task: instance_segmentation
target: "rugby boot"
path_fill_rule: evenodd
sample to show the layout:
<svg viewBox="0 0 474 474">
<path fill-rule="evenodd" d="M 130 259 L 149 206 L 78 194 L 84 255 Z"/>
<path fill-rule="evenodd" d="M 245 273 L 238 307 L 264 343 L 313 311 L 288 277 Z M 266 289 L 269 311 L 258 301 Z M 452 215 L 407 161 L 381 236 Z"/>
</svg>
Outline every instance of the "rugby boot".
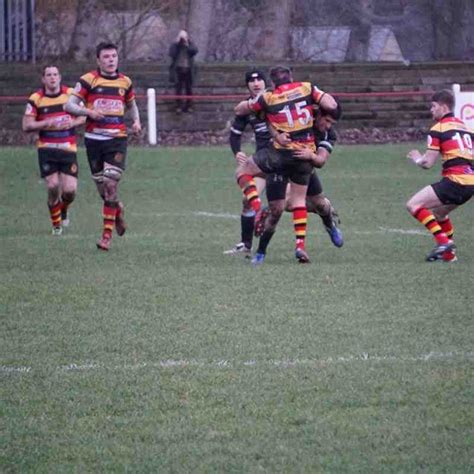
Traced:
<svg viewBox="0 0 474 474">
<path fill-rule="evenodd" d="M 256 214 L 255 218 L 254 229 L 254 234 L 256 237 L 260 237 L 263 233 L 265 228 L 265 224 L 267 219 L 270 214 L 268 207 L 262 207 Z"/>
<path fill-rule="evenodd" d="M 304 247 L 297 247 L 295 251 L 295 256 L 299 263 L 310 263 L 310 260 L 308 255 Z"/>
<path fill-rule="evenodd" d="M 238 256 L 242 256 L 246 258 L 250 258 L 251 256 L 251 249 L 245 246 L 244 242 L 240 242 L 230 249 L 223 252 L 224 255 Z"/>
<path fill-rule="evenodd" d="M 448 250 L 450 251 L 445 251 L 442 255 L 442 259 L 444 262 L 451 263 L 458 261 L 457 254 L 456 256 L 455 250 Z"/>
<path fill-rule="evenodd" d="M 451 252 L 456 249 L 456 247 L 453 241 L 449 241 L 448 243 L 439 245 L 434 248 L 428 255 L 425 261 L 432 262 L 443 259 L 443 254 L 446 252 Z"/>
<path fill-rule="evenodd" d="M 54 236 L 58 236 L 62 235 L 63 230 L 61 226 L 56 226 L 52 228 L 52 235 Z"/>
<path fill-rule="evenodd" d="M 101 239 L 96 243 L 98 249 L 104 251 L 108 251 L 111 243 L 111 236 L 105 235 L 103 235 Z"/>
<path fill-rule="evenodd" d="M 116 231 L 119 236 L 123 236 L 126 231 L 127 227 L 127 226 L 124 219 L 124 206 L 123 204 L 120 200 L 118 203 L 118 208 L 115 221 L 115 227 Z"/>
<path fill-rule="evenodd" d="M 254 256 L 251 261 L 252 266 L 256 267 L 261 265 L 264 263 L 265 255 L 265 254 L 257 252 Z"/>
<path fill-rule="evenodd" d="M 343 246 L 344 241 L 343 240 L 343 236 L 341 231 L 337 226 L 335 222 L 333 221 L 330 227 L 325 226 L 325 228 L 329 235 L 332 242 L 335 246 L 339 248 Z"/>
</svg>

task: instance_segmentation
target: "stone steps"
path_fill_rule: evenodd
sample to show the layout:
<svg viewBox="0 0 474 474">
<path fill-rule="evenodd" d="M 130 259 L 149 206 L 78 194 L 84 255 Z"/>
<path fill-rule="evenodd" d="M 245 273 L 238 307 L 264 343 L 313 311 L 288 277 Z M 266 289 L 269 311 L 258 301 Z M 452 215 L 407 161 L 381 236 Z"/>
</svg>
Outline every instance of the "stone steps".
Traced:
<svg viewBox="0 0 474 474">
<path fill-rule="evenodd" d="M 460 83 L 463 89 L 474 90 L 474 62 L 446 62 L 403 65 L 399 63 L 341 64 L 298 64 L 293 67 L 295 77 L 300 80 L 312 80 L 322 89 L 332 93 L 339 93 L 344 115 L 338 128 L 363 128 L 367 127 L 388 128 L 427 128 L 431 122 L 429 110 L 429 95 L 381 96 L 357 96 L 357 94 L 417 91 L 431 91 L 451 86 L 453 82 Z M 146 88 L 153 87 L 158 93 L 157 110 L 159 131 L 193 131 L 224 130 L 232 119 L 234 107 L 239 97 L 195 99 L 195 113 L 176 115 L 174 101 L 163 96 L 175 93 L 168 81 L 168 65 L 163 63 L 129 63 L 123 65 L 122 70 L 133 78 L 143 119 L 146 127 Z M 17 131 L 21 128 L 21 121 L 27 96 L 39 85 L 40 65 L 2 63 L 0 67 L 0 95 L 5 96 L 17 96 L 25 99 L 11 103 L 0 102 L 0 127 Z M 245 71 L 252 65 L 237 63 L 233 64 L 199 64 L 194 90 L 194 94 L 207 96 L 225 95 L 246 97 L 247 92 L 243 79 Z M 91 64 L 77 63 L 71 64 L 59 63 L 64 83 L 73 86 L 80 75 L 93 68 Z M 265 63 L 260 69 L 268 70 L 270 65 Z"/>
</svg>

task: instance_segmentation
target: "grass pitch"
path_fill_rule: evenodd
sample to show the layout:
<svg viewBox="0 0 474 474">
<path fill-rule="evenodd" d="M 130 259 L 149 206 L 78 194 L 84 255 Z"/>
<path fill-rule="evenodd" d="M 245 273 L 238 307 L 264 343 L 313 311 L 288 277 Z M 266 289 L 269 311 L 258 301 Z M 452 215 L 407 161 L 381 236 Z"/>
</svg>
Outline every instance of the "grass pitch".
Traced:
<svg viewBox="0 0 474 474">
<path fill-rule="evenodd" d="M 340 213 L 345 240 L 343 249 L 333 247 L 317 216 L 310 215 L 307 247 L 313 263 L 301 266 L 295 263 L 290 215 L 284 216 L 262 268 L 253 269 L 247 261 L 221 254 L 239 240 L 240 193 L 233 179 L 233 160 L 227 148 L 130 149 L 128 168 L 120 187 L 130 229 L 123 238 L 115 237 L 109 254 L 94 248 L 101 229 L 101 205 L 91 182 L 83 149 L 80 153 L 81 176 L 78 197 L 71 210 L 71 225 L 60 238 L 51 236 L 44 185 L 39 179 L 34 149 L 10 148 L 0 150 L 2 241 L 0 364 L 0 471 L 14 472 L 473 472 L 473 289 L 473 207 L 471 202 L 452 213 L 460 262 L 427 264 L 423 259 L 434 243 L 428 233 L 406 211 L 403 204 L 417 189 L 438 179 L 436 170 L 422 172 L 404 158 L 410 146 L 338 146 L 326 168 L 319 173 L 325 190 Z"/>
</svg>

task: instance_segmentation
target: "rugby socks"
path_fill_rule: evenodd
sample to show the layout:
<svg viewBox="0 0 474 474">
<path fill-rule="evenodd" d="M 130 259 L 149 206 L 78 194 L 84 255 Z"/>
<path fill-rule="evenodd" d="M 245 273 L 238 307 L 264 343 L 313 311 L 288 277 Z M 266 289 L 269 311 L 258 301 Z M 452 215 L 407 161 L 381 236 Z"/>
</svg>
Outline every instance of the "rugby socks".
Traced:
<svg viewBox="0 0 474 474">
<path fill-rule="evenodd" d="M 449 217 L 445 217 L 447 218 L 439 222 L 439 224 L 442 230 L 450 240 L 453 240 L 454 234 L 454 228 L 451 221 Z"/>
<path fill-rule="evenodd" d="M 62 205 L 60 201 L 59 201 L 53 205 L 48 204 L 52 226 L 56 228 L 61 226 L 61 213 Z"/>
<path fill-rule="evenodd" d="M 255 212 L 251 211 L 241 215 L 241 242 L 245 243 L 246 248 L 251 249 L 252 245 L 253 236 L 254 230 L 255 216 Z"/>
<path fill-rule="evenodd" d="M 251 175 L 243 175 L 238 178 L 237 182 L 244 194 L 245 197 L 254 211 L 257 212 L 261 209 L 261 201 L 258 194 L 255 181 Z"/>
<path fill-rule="evenodd" d="M 112 233 L 116 219 L 118 202 L 114 201 L 104 201 L 103 208 L 103 238 L 108 238 L 109 240 L 112 236 Z"/>
<path fill-rule="evenodd" d="M 293 215 L 293 220 L 294 228 L 296 239 L 296 248 L 303 248 L 304 250 L 305 244 L 306 231 L 307 223 L 307 211 L 306 207 L 298 207 L 293 209 L 292 213 Z"/>
<path fill-rule="evenodd" d="M 266 250 L 269 244 L 269 243 L 275 232 L 275 230 L 265 230 L 261 236 L 259 242 L 257 253 L 264 254 L 266 254 Z"/>
<path fill-rule="evenodd" d="M 442 228 L 434 216 L 428 209 L 424 208 L 420 208 L 412 215 L 421 223 L 431 232 L 435 239 L 438 245 L 445 245 L 450 241 L 447 235 Z"/>
<path fill-rule="evenodd" d="M 454 240 L 454 228 L 451 221 L 449 217 L 445 217 L 447 218 L 438 222 L 442 230 L 447 236 L 450 240 Z M 444 261 L 449 262 L 457 260 L 456 254 L 454 249 L 452 249 L 443 253 L 442 257 Z"/>
</svg>

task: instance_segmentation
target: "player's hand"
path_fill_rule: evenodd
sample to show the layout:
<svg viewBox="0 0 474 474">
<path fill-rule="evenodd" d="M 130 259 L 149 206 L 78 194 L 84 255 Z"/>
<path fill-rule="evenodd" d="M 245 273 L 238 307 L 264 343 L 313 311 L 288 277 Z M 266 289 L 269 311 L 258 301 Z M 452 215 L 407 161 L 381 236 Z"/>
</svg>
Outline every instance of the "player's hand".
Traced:
<svg viewBox="0 0 474 474">
<path fill-rule="evenodd" d="M 409 159 L 416 164 L 420 159 L 422 157 L 421 153 L 417 150 L 410 150 L 412 151 L 408 152 L 407 157 Z"/>
<path fill-rule="evenodd" d="M 103 114 L 93 109 L 88 109 L 88 110 L 87 114 L 89 118 L 95 121 L 100 121 L 104 119 L 105 117 Z"/>
<path fill-rule="evenodd" d="M 289 133 L 285 132 L 279 132 L 275 137 L 276 142 L 280 145 L 283 146 L 285 146 L 291 143 L 292 140 L 291 139 Z"/>
<path fill-rule="evenodd" d="M 132 131 L 135 135 L 139 135 L 140 134 L 142 129 L 140 120 L 135 120 L 132 124 L 132 128 L 131 126 Z"/>
<path fill-rule="evenodd" d="M 245 164 L 247 162 L 248 158 L 248 157 L 244 152 L 240 151 L 236 153 L 235 158 L 238 164 L 241 165 Z"/>
<path fill-rule="evenodd" d="M 51 118 L 49 119 L 45 119 L 44 122 L 44 128 L 47 129 L 56 129 L 56 123 L 55 119 Z"/>
<path fill-rule="evenodd" d="M 68 115 L 62 118 L 60 122 L 56 124 L 56 130 L 67 130 L 73 127 L 73 122 L 70 116 Z"/>
<path fill-rule="evenodd" d="M 315 155 L 310 149 L 304 148 L 293 151 L 292 156 L 300 160 L 307 161 L 312 161 L 315 159 Z"/>
</svg>

